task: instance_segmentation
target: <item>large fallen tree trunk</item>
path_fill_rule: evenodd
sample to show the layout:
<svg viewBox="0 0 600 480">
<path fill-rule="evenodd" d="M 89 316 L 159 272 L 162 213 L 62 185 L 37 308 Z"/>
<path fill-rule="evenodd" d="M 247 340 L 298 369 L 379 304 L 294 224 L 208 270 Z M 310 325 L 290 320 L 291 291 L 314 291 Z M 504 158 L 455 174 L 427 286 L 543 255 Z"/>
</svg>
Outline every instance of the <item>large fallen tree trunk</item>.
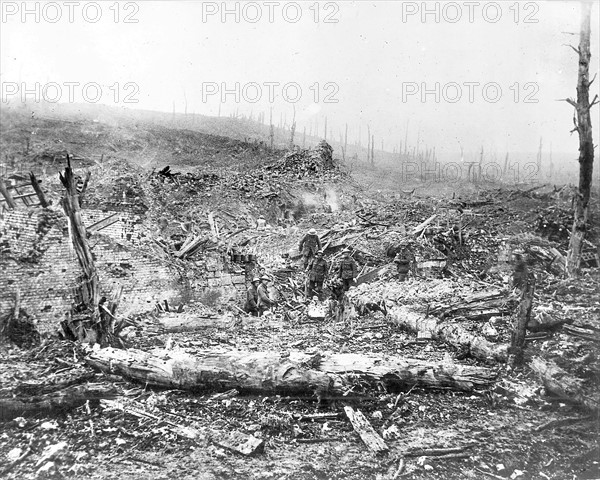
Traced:
<svg viewBox="0 0 600 480">
<path fill-rule="evenodd" d="M 486 368 L 392 358 L 386 359 L 349 354 L 316 355 L 312 356 L 299 352 L 292 352 L 283 356 L 274 352 L 226 352 L 200 351 L 193 355 L 170 351 L 148 353 L 138 350 L 121 350 L 106 348 L 92 352 L 85 360 L 88 364 L 105 372 L 115 373 L 134 380 L 156 386 L 194 390 L 205 389 L 223 391 L 234 388 L 245 391 L 267 393 L 315 393 L 319 396 L 333 396 L 345 394 L 351 387 L 382 384 L 395 389 L 418 387 L 440 389 L 468 390 L 489 386 L 496 378 L 495 372 Z"/>
<path fill-rule="evenodd" d="M 117 395 L 116 389 L 112 386 L 96 384 L 70 386 L 61 390 L 37 396 L 21 396 L 14 398 L 0 398 L 0 420 L 6 421 L 20 416 L 24 416 L 40 414 L 57 413 L 84 405 L 88 401 L 93 401 L 105 398 L 111 398 Z"/>
<path fill-rule="evenodd" d="M 584 394 L 583 389 L 583 380 L 570 374 L 555 364 L 553 361 L 545 360 L 540 357 L 534 357 L 530 365 L 533 371 L 535 372 L 547 391 L 566 402 L 581 406 L 589 410 L 598 411 L 600 404 L 600 399 Z"/>
<path fill-rule="evenodd" d="M 444 341 L 458 348 L 465 349 L 466 347 L 472 356 L 484 360 L 493 360 L 501 362 L 506 361 L 509 345 L 505 344 L 492 343 L 481 336 L 470 332 L 454 321 L 442 321 L 434 317 L 428 317 L 410 310 L 404 307 L 394 307 L 388 310 L 388 318 L 394 323 L 410 330 L 416 333 L 424 333 L 437 340 Z"/>
</svg>

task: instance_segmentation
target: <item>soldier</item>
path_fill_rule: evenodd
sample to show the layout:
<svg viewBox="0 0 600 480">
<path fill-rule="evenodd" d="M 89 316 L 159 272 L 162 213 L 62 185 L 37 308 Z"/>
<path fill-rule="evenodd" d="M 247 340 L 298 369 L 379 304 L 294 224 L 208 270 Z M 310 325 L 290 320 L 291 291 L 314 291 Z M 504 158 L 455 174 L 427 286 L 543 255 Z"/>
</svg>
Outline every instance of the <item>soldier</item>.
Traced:
<svg viewBox="0 0 600 480">
<path fill-rule="evenodd" d="M 268 283 L 271 279 L 264 274 L 260 279 L 260 283 L 257 289 L 257 296 L 258 298 L 257 303 L 258 311 L 258 315 L 261 316 L 268 310 L 275 305 L 275 301 L 270 297 L 268 290 Z"/>
<path fill-rule="evenodd" d="M 343 257 L 339 267 L 339 278 L 342 280 L 343 284 L 344 291 L 348 291 L 355 278 L 357 275 L 357 266 L 353 259 L 351 258 L 350 254 L 351 252 L 349 248 L 346 248 L 343 252 Z"/>
<path fill-rule="evenodd" d="M 317 251 L 315 257 L 310 262 L 308 268 L 308 283 L 306 287 L 306 299 L 312 298 L 315 293 L 320 297 L 323 290 L 323 284 L 327 275 L 328 269 L 327 263 L 323 257 L 323 250 Z"/>
<path fill-rule="evenodd" d="M 305 270 L 308 266 L 309 262 L 314 256 L 317 251 L 321 250 L 322 246 L 319 238 L 314 228 L 311 228 L 308 233 L 304 236 L 299 245 L 299 250 L 303 257 L 303 265 Z"/>
<path fill-rule="evenodd" d="M 513 255 L 514 255 L 514 267 L 512 283 L 514 288 L 521 290 L 523 290 L 526 285 L 529 273 L 528 265 L 525 258 L 524 251 L 520 250 L 516 250 Z"/>
<path fill-rule="evenodd" d="M 259 311 L 257 303 L 258 299 L 258 295 L 257 288 L 260 282 L 260 278 L 254 277 L 250 285 L 247 290 L 247 297 L 244 310 L 253 316 L 259 316 Z"/>
<path fill-rule="evenodd" d="M 399 281 L 405 281 L 411 268 L 411 264 L 412 256 L 408 250 L 406 243 L 400 243 L 398 251 L 396 255 L 393 260 L 396 265 L 398 276 Z"/>
</svg>

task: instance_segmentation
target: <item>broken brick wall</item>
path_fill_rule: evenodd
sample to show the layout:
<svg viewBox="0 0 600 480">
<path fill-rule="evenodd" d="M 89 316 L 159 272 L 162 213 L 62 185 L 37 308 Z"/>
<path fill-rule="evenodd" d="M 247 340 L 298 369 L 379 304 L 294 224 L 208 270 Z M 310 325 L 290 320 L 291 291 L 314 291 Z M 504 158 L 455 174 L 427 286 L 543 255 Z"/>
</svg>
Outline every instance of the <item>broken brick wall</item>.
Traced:
<svg viewBox="0 0 600 480">
<path fill-rule="evenodd" d="M 74 296 L 74 290 L 79 272 L 78 260 L 71 246 L 67 220 L 62 213 L 49 209 L 37 210 L 11 210 L 0 215 L 0 316 L 10 312 L 14 307 L 15 294 L 18 288 L 20 293 L 21 307 L 37 320 L 37 328 L 40 333 L 47 333 L 54 330 L 70 309 Z"/>
<path fill-rule="evenodd" d="M 6 211 L 0 218 L 0 305 L 0 315 L 10 312 L 14 307 L 15 291 L 20 290 L 21 306 L 36 319 L 39 332 L 44 334 L 56 331 L 60 322 L 70 310 L 75 297 L 75 290 L 80 272 L 77 256 L 72 248 L 67 219 L 61 210 L 47 209 Z M 175 302 L 188 294 L 179 272 L 145 246 L 131 244 L 139 240 L 136 229 L 141 230 L 138 219 L 125 213 L 123 218 L 100 232 L 91 233 L 90 247 L 98 269 L 102 295 L 109 296 L 119 285 L 123 285 L 123 295 L 118 314 L 123 316 L 135 313 L 142 313 L 154 308 L 155 303 L 166 299 Z M 86 212 L 88 218 L 87 225 L 94 214 Z M 112 212 L 103 212 L 104 217 Z"/>
<path fill-rule="evenodd" d="M 106 212 L 98 210 L 83 210 L 82 216 L 87 227 L 96 226 L 90 229 L 89 243 L 98 271 L 102 295 L 109 297 L 119 286 L 123 287 L 122 299 L 117 314 L 121 316 L 147 312 L 166 300 L 172 305 L 197 300 L 212 306 L 233 303 L 241 307 L 244 303 L 246 286 L 244 273 L 235 268 L 218 252 L 197 253 L 194 261 L 177 261 L 155 246 L 144 226 L 142 216 L 127 212 Z M 80 271 L 77 257 L 71 245 L 67 218 L 60 209 L 27 209 L 7 211 L 0 218 L 0 309 L 0 315 L 10 312 L 14 305 L 15 291 L 19 288 L 23 308 L 36 319 L 40 333 L 49 333 L 56 331 L 60 322 L 71 308 Z"/>
</svg>

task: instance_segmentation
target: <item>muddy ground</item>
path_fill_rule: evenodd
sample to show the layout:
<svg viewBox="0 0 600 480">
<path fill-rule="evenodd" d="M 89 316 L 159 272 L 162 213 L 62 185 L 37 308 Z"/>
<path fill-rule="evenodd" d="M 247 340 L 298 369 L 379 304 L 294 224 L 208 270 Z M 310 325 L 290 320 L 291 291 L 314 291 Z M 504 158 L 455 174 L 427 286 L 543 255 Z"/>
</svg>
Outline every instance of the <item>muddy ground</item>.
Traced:
<svg viewBox="0 0 600 480">
<path fill-rule="evenodd" d="M 533 355 L 542 355 L 580 378 L 587 390 L 598 392 L 598 340 L 580 338 L 558 329 L 527 343 L 525 364 L 510 373 L 505 366 L 476 360 L 451 346 L 431 340 L 419 341 L 415 335 L 389 323 L 380 312 L 346 321 L 279 318 L 263 324 L 245 324 L 243 317 L 229 324 L 193 332 L 162 334 L 150 327 L 161 319 L 156 312 L 136 319 L 135 334 L 126 339 L 126 347 L 147 350 L 165 347 L 191 352 L 205 348 L 259 351 L 349 352 L 483 365 L 496 369 L 498 376 L 493 388 L 470 392 L 406 390 L 364 389 L 340 398 L 258 396 L 245 392 L 191 392 L 157 389 L 93 371 L 83 362 L 84 354 L 77 344 L 54 338 L 30 349 L 8 344 L 0 345 L 0 398 L 6 399 L 43 384 L 49 385 L 76 378 L 116 388 L 115 398 L 134 408 L 141 416 L 94 401 L 68 411 L 40 414 L 0 422 L 0 477 L 14 480 L 42 478 L 105 479 L 236 478 L 281 479 L 565 479 L 600 478 L 597 414 L 551 397 L 527 365 Z M 36 142 L 27 153 L 19 151 L 27 125 L 16 125 L 2 140 L 15 159 L 26 158 L 45 175 L 50 189 L 56 185 L 55 140 L 69 144 L 83 138 L 78 167 L 91 167 L 99 182 L 91 186 L 90 203 L 102 207 L 114 192 L 102 186 L 133 185 L 131 200 L 144 204 L 150 224 L 161 215 L 180 223 L 220 208 L 244 213 L 248 226 L 260 211 L 269 212 L 268 220 L 276 226 L 281 207 L 270 201 L 291 185 L 310 193 L 329 185 L 337 185 L 339 196 L 348 191 L 342 210 L 332 215 L 318 208 L 300 212 L 297 236 L 314 224 L 322 230 L 367 216 L 372 238 L 360 248 L 374 250 L 386 228 L 372 223 L 415 226 L 441 206 L 474 210 L 467 247 L 452 267 L 455 281 L 476 281 L 506 288 L 501 278 L 488 272 L 496 260 L 500 236 L 539 234 L 564 251 L 565 231 L 548 227 L 544 215 L 554 222 L 567 207 L 570 199 L 557 196 L 551 185 L 540 196 L 527 193 L 532 185 L 436 184 L 416 179 L 413 185 L 399 185 L 391 170 L 359 166 L 349 175 L 325 179 L 282 174 L 275 179 L 265 175 L 262 164 L 282 156 L 238 141 L 161 128 L 112 129 L 96 124 L 97 133 L 81 134 L 82 124 L 38 120 Z M 570 317 L 573 324 L 600 331 L 599 269 L 590 267 L 580 280 L 566 281 L 536 265 L 539 282 L 534 305 L 553 306 L 553 315 Z M 227 174 L 193 192 L 177 183 L 149 182 L 151 168 L 168 164 L 201 178 L 227 166 Z M 389 454 L 374 456 L 354 431 L 342 408 L 347 405 L 360 409 L 389 446 Z M 247 457 L 217 445 L 220 437 L 236 430 L 264 440 L 264 450 Z M 298 239 L 264 239 L 264 250 L 286 249 Z M 194 427 L 201 434 L 194 440 L 176 433 L 174 426 Z M 423 455 L 418 449 L 455 448 L 447 456 Z M 360 267 L 381 265 L 385 256 L 380 249 Z M 425 290 L 431 281 L 424 276 L 409 280 Z M 244 189 L 231 189 L 232 179 L 245 178 Z M 101 146 L 110 145 L 110 151 L 99 164 Z M 187 304 L 182 315 L 194 316 L 195 305 Z M 61 191 L 54 189 L 48 196 L 57 200 Z M 510 332 L 505 328 L 501 341 L 508 341 Z M 251 165 L 258 165 L 259 173 L 251 173 Z"/>
</svg>

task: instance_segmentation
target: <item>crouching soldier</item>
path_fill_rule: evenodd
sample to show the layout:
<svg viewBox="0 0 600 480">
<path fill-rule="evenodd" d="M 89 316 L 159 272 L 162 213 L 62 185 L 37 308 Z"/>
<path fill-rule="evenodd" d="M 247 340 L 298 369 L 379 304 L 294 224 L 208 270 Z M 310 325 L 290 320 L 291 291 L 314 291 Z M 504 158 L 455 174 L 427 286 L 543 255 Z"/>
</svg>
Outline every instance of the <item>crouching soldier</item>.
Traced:
<svg viewBox="0 0 600 480">
<path fill-rule="evenodd" d="M 314 228 L 311 228 L 308 233 L 304 236 L 299 245 L 299 250 L 303 257 L 303 264 L 305 270 L 308 267 L 309 263 L 317 252 L 322 248 L 320 240 Z"/>
<path fill-rule="evenodd" d="M 328 270 L 328 266 L 323 257 L 323 251 L 319 250 L 309 264 L 308 269 L 308 281 L 305 294 L 307 299 L 310 299 L 316 293 L 320 298 L 323 290 L 323 286 Z"/>
<path fill-rule="evenodd" d="M 260 279 L 260 283 L 257 289 L 257 298 L 258 315 L 261 316 L 268 310 L 275 305 L 275 301 L 270 297 L 268 290 L 268 282 L 271 280 L 266 276 L 262 276 Z"/>
<path fill-rule="evenodd" d="M 258 301 L 258 295 L 257 288 L 260 283 L 260 278 L 256 277 L 252 280 L 251 284 L 247 290 L 247 296 L 244 311 L 254 316 L 259 316 Z"/>
<path fill-rule="evenodd" d="M 350 249 L 346 248 L 343 252 L 343 257 L 340 264 L 338 277 L 342 280 L 343 284 L 344 291 L 348 291 L 354 280 L 357 275 L 357 266 L 353 259 L 351 258 L 350 253 L 351 253 Z"/>
</svg>

